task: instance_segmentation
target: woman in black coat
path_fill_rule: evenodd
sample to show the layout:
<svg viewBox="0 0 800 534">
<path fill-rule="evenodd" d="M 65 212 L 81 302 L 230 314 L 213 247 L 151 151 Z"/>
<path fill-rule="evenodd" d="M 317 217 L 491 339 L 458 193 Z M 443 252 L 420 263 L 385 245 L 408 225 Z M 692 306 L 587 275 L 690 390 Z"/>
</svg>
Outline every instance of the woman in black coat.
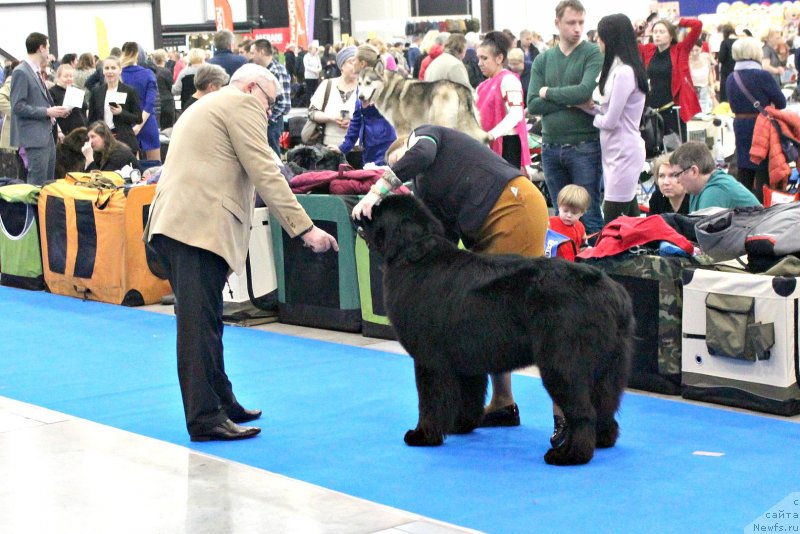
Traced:
<svg viewBox="0 0 800 534">
<path fill-rule="evenodd" d="M 56 75 L 56 84 L 48 90 L 56 106 L 63 105 L 67 88 L 73 85 L 74 68 L 68 64 L 62 64 L 58 69 Z M 68 116 L 57 119 L 57 123 L 64 137 L 77 128 L 86 127 L 86 106 L 85 104 L 80 108 L 73 108 L 71 112 Z"/>
<path fill-rule="evenodd" d="M 110 55 L 103 63 L 104 83 L 95 86 L 92 90 L 89 105 L 89 122 L 104 121 L 111 131 L 116 139 L 126 144 L 136 155 L 139 151 L 139 144 L 132 127 L 142 122 L 142 112 L 136 90 L 120 81 L 121 66 L 119 58 Z M 109 91 L 126 94 L 125 103 L 107 102 L 106 98 Z"/>
</svg>

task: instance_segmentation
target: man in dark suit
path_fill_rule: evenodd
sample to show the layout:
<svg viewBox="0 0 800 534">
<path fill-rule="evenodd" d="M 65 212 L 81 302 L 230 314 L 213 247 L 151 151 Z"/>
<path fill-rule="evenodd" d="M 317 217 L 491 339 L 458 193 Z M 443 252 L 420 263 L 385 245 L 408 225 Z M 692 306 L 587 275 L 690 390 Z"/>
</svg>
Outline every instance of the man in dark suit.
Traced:
<svg viewBox="0 0 800 534">
<path fill-rule="evenodd" d="M 267 125 L 269 113 L 277 98 L 278 82 L 270 71 L 255 64 L 246 64 L 234 73 L 229 86 L 205 96 L 187 110 L 176 123 L 145 231 L 145 238 L 160 257 L 175 294 L 176 303 L 178 370 L 188 432 L 193 441 L 249 439 L 259 433 L 260 428 L 239 425 L 259 418 L 262 411 L 245 409 L 236 398 L 225 370 L 222 341 L 222 294 L 227 276 L 231 270 L 242 273 L 247 256 L 254 202 L 254 190 L 258 192 L 289 236 L 303 241 L 304 245 L 319 253 L 339 247 L 334 238 L 314 225 L 288 186 L 267 143 Z"/>
<path fill-rule="evenodd" d="M 24 148 L 29 162 L 27 183 L 41 185 L 54 179 L 55 163 L 56 152 L 54 136 L 55 120 L 69 115 L 70 109 L 63 106 L 56 106 L 40 74 L 40 66 L 48 60 L 49 52 L 49 41 L 46 35 L 34 32 L 27 37 L 26 42 L 27 57 L 12 72 L 11 95 L 12 116 L 11 125 L 11 144 Z"/>
</svg>

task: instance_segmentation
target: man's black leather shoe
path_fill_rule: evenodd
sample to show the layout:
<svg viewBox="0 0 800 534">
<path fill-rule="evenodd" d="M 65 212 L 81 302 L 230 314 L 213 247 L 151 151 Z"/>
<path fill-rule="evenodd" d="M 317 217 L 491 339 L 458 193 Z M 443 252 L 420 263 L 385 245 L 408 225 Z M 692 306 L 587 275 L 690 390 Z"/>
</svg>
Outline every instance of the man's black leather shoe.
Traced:
<svg viewBox="0 0 800 534">
<path fill-rule="evenodd" d="M 239 406 L 238 408 L 234 408 L 226 411 L 231 421 L 238 424 L 249 422 L 258 419 L 262 414 L 262 410 L 258 409 L 249 410 Z"/>
<path fill-rule="evenodd" d="M 261 429 L 257 427 L 250 427 L 240 426 L 228 419 L 221 423 L 215 426 L 206 433 L 191 436 L 191 441 L 195 442 L 239 440 L 253 437 L 260 433 Z"/>
</svg>

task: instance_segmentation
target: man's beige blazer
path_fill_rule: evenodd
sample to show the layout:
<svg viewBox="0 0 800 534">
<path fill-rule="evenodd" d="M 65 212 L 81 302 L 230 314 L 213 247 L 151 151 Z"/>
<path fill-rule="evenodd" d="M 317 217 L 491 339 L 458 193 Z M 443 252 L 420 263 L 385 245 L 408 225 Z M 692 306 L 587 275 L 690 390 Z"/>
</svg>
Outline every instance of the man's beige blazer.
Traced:
<svg viewBox="0 0 800 534">
<path fill-rule="evenodd" d="M 254 188 L 258 192 L 286 232 L 293 238 L 311 227 L 313 223 L 298 202 L 276 164 L 274 155 L 267 143 L 267 117 L 258 99 L 230 86 L 205 96 L 189 108 L 179 119 L 174 128 L 168 153 L 151 207 L 144 238 L 148 242 L 154 234 L 162 234 L 189 245 L 210 251 L 224 258 L 232 270 L 242 274 L 248 250 L 251 222 L 254 206 Z"/>
</svg>

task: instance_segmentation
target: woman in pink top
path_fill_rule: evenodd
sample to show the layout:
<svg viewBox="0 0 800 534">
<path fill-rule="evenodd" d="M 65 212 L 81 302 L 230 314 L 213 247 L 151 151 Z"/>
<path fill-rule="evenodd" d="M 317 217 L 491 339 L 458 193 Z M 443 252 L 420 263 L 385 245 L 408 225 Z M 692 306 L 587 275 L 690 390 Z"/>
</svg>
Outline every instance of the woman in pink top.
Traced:
<svg viewBox="0 0 800 534">
<path fill-rule="evenodd" d="M 488 132 L 491 140 L 490 148 L 512 165 L 520 169 L 531 163 L 527 134 L 527 128 L 524 118 L 524 103 L 523 92 L 519 77 L 504 67 L 507 60 L 509 44 L 506 36 L 500 32 L 493 31 L 486 34 L 483 42 L 478 46 L 477 53 L 481 72 L 488 78 L 477 87 L 477 105 L 480 115 L 482 128 Z"/>
<path fill-rule="evenodd" d="M 636 39 L 630 19 L 621 13 L 601 18 L 597 28 L 598 46 L 604 54 L 604 61 L 595 95 L 595 101 L 590 101 L 580 106 L 583 110 L 595 116 L 593 123 L 600 131 L 601 152 L 605 192 L 602 208 L 605 224 L 621 215 L 636 216 L 640 214 L 636 193 L 637 184 L 645 162 L 645 146 L 639 131 L 648 85 L 646 72 L 638 51 Z"/>
</svg>

